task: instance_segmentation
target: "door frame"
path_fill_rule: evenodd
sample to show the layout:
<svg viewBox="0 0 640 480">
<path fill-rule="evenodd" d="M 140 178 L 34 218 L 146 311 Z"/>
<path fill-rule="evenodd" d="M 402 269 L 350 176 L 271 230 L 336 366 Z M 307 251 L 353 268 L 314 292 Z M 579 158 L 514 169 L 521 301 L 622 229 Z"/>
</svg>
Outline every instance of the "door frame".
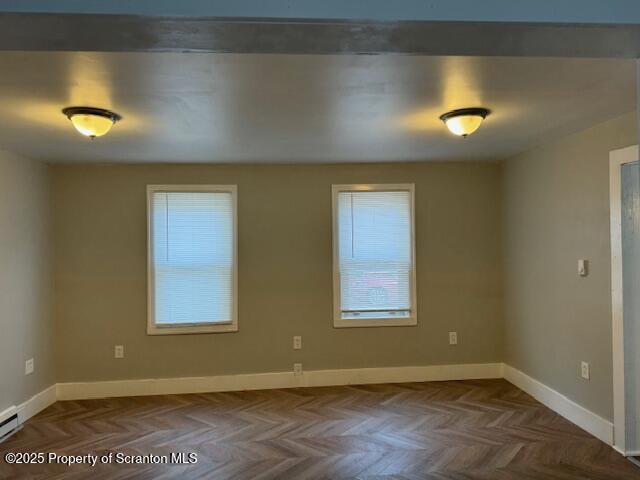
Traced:
<svg viewBox="0 0 640 480">
<path fill-rule="evenodd" d="M 614 448 L 625 456 L 640 455 L 639 451 L 628 451 L 626 447 L 626 432 L 624 342 L 622 247 L 621 167 L 626 164 L 633 163 L 640 159 L 640 153 L 638 145 L 611 151 L 609 156 L 610 164 L 610 211 L 611 233 L 611 280 L 612 314 L 613 382 L 614 430 Z"/>
</svg>

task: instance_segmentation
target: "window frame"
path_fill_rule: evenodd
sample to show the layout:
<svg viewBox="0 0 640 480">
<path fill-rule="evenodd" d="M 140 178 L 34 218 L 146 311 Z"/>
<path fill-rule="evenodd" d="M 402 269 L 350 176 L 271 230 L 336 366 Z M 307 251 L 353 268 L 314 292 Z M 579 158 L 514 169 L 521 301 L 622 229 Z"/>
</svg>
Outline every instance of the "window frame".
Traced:
<svg viewBox="0 0 640 480">
<path fill-rule="evenodd" d="M 402 184 L 332 184 L 332 223 L 333 253 L 333 327 L 338 328 L 400 326 L 416 326 L 418 317 L 417 308 L 415 231 L 415 184 L 411 183 Z M 405 191 L 410 193 L 410 207 L 411 269 L 409 279 L 410 284 L 409 291 L 411 298 L 411 313 L 409 317 L 397 318 L 376 318 L 342 319 L 340 275 L 339 251 L 338 194 L 344 192 L 364 192 L 390 192 Z"/>
<path fill-rule="evenodd" d="M 238 279 L 237 246 L 238 242 L 237 227 L 237 185 L 173 185 L 147 185 L 147 335 L 169 335 L 238 332 Z M 212 193 L 232 193 L 232 203 L 233 256 L 232 281 L 232 317 L 230 321 L 204 324 L 195 323 L 191 324 L 178 324 L 158 325 L 155 321 L 155 275 L 153 235 L 153 193 L 172 193 L 176 192 L 199 193 L 203 192 Z"/>
</svg>

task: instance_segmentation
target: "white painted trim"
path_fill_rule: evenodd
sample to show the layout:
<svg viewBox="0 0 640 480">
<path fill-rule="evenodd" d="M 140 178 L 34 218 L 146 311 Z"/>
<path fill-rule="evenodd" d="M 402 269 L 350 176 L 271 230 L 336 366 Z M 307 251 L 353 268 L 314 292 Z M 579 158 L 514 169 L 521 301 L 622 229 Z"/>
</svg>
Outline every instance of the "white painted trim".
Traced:
<svg viewBox="0 0 640 480">
<path fill-rule="evenodd" d="M 238 223 L 237 204 L 237 185 L 147 185 L 147 315 L 147 335 L 169 335 L 238 332 L 238 327 L 238 238 L 237 227 Z M 179 326 L 174 325 L 160 326 L 155 323 L 155 280 L 153 246 L 153 223 L 152 218 L 153 204 L 152 199 L 155 192 L 215 192 L 230 193 L 232 198 L 233 239 L 232 244 L 233 251 L 232 288 L 232 305 L 231 320 L 227 322 L 221 322 L 213 324 L 195 324 Z"/>
<path fill-rule="evenodd" d="M 9 416 L 17 410 L 20 425 L 27 420 L 56 401 L 117 397 L 252 390 L 287 388 L 413 382 L 446 381 L 497 378 L 504 378 L 565 418 L 609 445 L 613 443 L 613 424 L 585 408 L 553 389 L 512 367 L 501 363 L 471 364 L 345 369 L 305 371 L 302 376 L 294 376 L 292 372 L 282 372 L 215 376 L 85 382 L 59 383 L 41 392 L 17 407 L 11 407 L 3 412 Z M 640 452 L 625 452 L 614 446 L 623 455 L 638 455 Z"/>
<path fill-rule="evenodd" d="M 504 365 L 504 378 L 508 381 L 527 393 L 557 413 L 586 431 L 609 445 L 613 444 L 613 424 L 605 419 L 587 409 L 571 400 L 562 394 L 522 372 L 508 365 Z"/>
<path fill-rule="evenodd" d="M 416 264 L 415 231 L 415 184 L 411 183 L 404 184 L 332 184 L 332 229 L 333 271 L 333 324 L 335 328 L 369 327 L 412 326 L 417 325 L 418 314 L 417 309 Z M 339 252 L 339 233 L 337 203 L 337 197 L 339 192 L 355 192 L 358 191 L 369 191 L 382 192 L 401 191 L 410 193 L 410 221 L 411 254 L 412 266 L 410 276 L 411 314 L 407 317 L 397 318 L 363 318 L 346 320 L 342 318 Z"/>
<path fill-rule="evenodd" d="M 300 376 L 294 376 L 292 372 L 285 372 L 195 377 L 106 381 L 102 382 L 61 383 L 57 385 L 57 400 L 69 400 L 126 396 L 162 395 L 169 394 L 233 391 L 285 388 L 409 382 L 416 382 L 494 378 L 502 378 L 502 363 L 489 364 L 474 364 L 348 369 L 306 371 Z"/>
<path fill-rule="evenodd" d="M 18 422 L 20 425 L 57 401 L 57 385 L 53 385 L 36 394 L 26 401 L 17 406 Z"/>
<path fill-rule="evenodd" d="M 14 405 L 5 409 L 4 411 L 0 412 L 0 423 L 4 422 L 7 419 L 13 415 L 17 412 L 17 407 Z"/>
<path fill-rule="evenodd" d="M 621 194 L 621 165 L 634 162 L 640 159 L 638 144 L 625 148 L 611 151 L 609 156 L 610 162 L 610 212 L 611 246 L 611 285 L 612 307 L 612 340 L 613 362 L 613 393 L 615 437 L 614 444 L 621 453 L 626 453 L 626 428 L 624 350 L 623 295 L 622 253 Z"/>
<path fill-rule="evenodd" d="M 614 444 L 615 445 L 611 445 L 613 449 L 614 450 L 621 455 L 626 456 L 624 452 L 618 447 Z M 615 436 L 614 434 L 614 438 L 615 440 Z"/>
</svg>

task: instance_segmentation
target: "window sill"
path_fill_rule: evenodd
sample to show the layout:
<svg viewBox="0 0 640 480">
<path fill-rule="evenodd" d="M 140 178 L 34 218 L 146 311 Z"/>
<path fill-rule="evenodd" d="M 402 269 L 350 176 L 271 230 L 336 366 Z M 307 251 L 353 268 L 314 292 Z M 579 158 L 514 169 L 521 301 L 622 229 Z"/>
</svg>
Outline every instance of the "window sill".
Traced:
<svg viewBox="0 0 640 480">
<path fill-rule="evenodd" d="M 237 323 L 226 323 L 224 324 L 207 325 L 167 326 L 159 327 L 155 325 L 148 325 L 147 330 L 147 335 L 169 335 L 192 334 L 228 333 L 236 332 L 238 331 L 238 327 Z"/>
<path fill-rule="evenodd" d="M 382 319 L 378 318 L 366 319 L 367 318 L 351 319 L 334 318 L 334 328 L 351 328 L 382 327 L 405 326 L 417 326 L 417 317 L 413 316 L 414 317 L 394 318 Z"/>
</svg>

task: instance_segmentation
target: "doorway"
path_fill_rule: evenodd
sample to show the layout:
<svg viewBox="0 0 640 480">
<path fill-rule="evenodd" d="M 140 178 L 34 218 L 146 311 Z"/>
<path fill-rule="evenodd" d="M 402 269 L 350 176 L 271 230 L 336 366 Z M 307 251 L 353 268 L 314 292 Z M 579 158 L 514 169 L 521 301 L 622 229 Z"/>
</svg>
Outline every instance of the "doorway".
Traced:
<svg viewBox="0 0 640 480">
<path fill-rule="evenodd" d="M 640 293 L 640 221 L 640 171 L 638 146 L 610 152 L 611 234 L 612 268 L 613 354 L 614 393 L 614 447 L 627 456 L 640 456 Z"/>
</svg>

